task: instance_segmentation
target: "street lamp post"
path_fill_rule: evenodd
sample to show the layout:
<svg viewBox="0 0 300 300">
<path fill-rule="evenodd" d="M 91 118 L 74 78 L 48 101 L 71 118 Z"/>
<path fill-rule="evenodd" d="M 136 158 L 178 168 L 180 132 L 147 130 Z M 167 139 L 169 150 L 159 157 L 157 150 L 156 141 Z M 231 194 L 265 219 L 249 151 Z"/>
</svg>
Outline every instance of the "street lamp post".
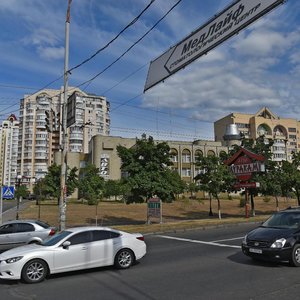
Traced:
<svg viewBox="0 0 300 300">
<path fill-rule="evenodd" d="M 20 196 L 20 191 L 19 191 L 17 199 L 17 207 L 16 218 L 18 221 L 19 217 L 19 212 Z M 20 175 L 17 175 L 17 184 L 18 190 L 20 190 L 22 175 L 18 174 Z"/>
</svg>

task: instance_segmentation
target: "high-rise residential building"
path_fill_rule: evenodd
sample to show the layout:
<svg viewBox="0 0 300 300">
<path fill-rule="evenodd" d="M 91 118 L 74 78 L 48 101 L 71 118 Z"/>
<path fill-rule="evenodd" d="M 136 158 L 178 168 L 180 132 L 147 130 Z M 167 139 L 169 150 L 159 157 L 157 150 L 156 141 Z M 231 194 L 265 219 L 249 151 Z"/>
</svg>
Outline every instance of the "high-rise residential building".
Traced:
<svg viewBox="0 0 300 300">
<path fill-rule="evenodd" d="M 74 102 L 73 106 L 75 111 L 73 114 L 75 116 L 74 120 L 74 124 L 69 127 L 69 144 L 68 151 L 72 152 L 89 153 L 89 142 L 93 136 L 100 134 L 101 135 L 109 135 L 110 131 L 110 116 L 109 112 L 110 106 L 105 97 L 102 97 L 94 95 L 88 95 L 80 91 L 76 91 L 71 94 L 69 101 Z"/>
<path fill-rule="evenodd" d="M 300 126 L 300 122 L 295 119 L 279 117 L 266 107 L 264 107 L 255 114 L 232 113 L 214 122 L 214 129 L 215 141 L 220 141 L 226 144 L 226 138 L 224 139 L 225 134 L 229 126 L 235 124 L 239 132 L 243 137 L 255 140 L 260 136 L 264 136 L 266 140 L 271 139 L 275 142 L 272 146 L 272 159 L 279 162 L 283 160 L 291 161 L 293 152 L 298 152 L 300 148 L 300 137 L 299 132 Z"/>
<path fill-rule="evenodd" d="M 45 176 L 50 165 L 54 162 L 54 153 L 60 151 L 62 143 L 62 132 L 61 127 L 62 105 L 64 96 L 63 92 L 63 88 L 59 90 L 46 89 L 31 95 L 25 95 L 20 104 L 20 124 L 18 142 L 18 174 L 22 175 L 22 182 L 31 189 L 35 181 Z M 68 146 L 67 151 L 72 152 L 88 153 L 88 143 L 92 136 L 98 134 L 108 135 L 110 128 L 109 105 L 105 97 L 90 95 L 77 88 L 70 87 L 68 91 L 68 95 L 71 100 L 75 101 L 75 110 L 74 119 L 67 131 Z"/>
<path fill-rule="evenodd" d="M 7 120 L 3 121 L 0 130 L 0 178 L 1 186 L 14 186 L 16 181 L 17 171 L 17 160 L 18 144 L 18 140 L 19 122 L 15 115 L 10 115 Z"/>
</svg>

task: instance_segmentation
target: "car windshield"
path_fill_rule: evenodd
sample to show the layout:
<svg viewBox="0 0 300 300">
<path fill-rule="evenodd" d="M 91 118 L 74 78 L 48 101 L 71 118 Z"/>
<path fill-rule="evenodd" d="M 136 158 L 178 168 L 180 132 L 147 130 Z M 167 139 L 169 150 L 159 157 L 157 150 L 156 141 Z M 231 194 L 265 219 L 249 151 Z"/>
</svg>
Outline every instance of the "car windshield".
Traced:
<svg viewBox="0 0 300 300">
<path fill-rule="evenodd" d="M 282 213 L 277 213 L 271 216 L 267 221 L 262 224 L 263 227 L 267 227 L 284 228 L 289 228 L 293 229 L 294 228 L 298 228 L 300 225 L 300 211 L 299 213 L 295 212 L 296 213 L 291 212 L 287 213 L 288 212 Z"/>
<path fill-rule="evenodd" d="M 50 227 L 49 224 L 46 223 L 39 220 L 36 220 L 35 223 L 46 229 Z"/>
<path fill-rule="evenodd" d="M 50 238 L 45 240 L 40 244 L 43 246 L 52 246 L 56 244 L 66 237 L 67 236 L 73 232 L 69 231 L 63 231 L 61 232 L 60 232 L 56 234 Z"/>
</svg>

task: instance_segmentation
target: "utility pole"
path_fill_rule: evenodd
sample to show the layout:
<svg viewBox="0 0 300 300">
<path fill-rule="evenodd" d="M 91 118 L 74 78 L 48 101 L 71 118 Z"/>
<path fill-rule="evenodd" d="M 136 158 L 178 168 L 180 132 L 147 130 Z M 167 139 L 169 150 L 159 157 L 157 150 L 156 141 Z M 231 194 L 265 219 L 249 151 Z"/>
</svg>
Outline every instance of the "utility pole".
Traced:
<svg viewBox="0 0 300 300">
<path fill-rule="evenodd" d="M 68 71 L 69 49 L 69 37 L 70 15 L 70 8 L 72 0 L 68 0 L 68 6 L 66 19 L 65 32 L 65 53 L 64 76 L 64 96 L 62 106 L 62 142 L 61 140 L 62 145 L 61 162 L 61 177 L 60 184 L 61 192 L 60 190 L 59 212 L 60 210 L 59 219 L 59 229 L 64 231 L 66 220 L 66 206 L 67 188 L 66 184 L 67 172 L 67 160 L 66 162 L 67 154 L 68 139 L 67 128 L 67 110 L 68 88 Z"/>
</svg>

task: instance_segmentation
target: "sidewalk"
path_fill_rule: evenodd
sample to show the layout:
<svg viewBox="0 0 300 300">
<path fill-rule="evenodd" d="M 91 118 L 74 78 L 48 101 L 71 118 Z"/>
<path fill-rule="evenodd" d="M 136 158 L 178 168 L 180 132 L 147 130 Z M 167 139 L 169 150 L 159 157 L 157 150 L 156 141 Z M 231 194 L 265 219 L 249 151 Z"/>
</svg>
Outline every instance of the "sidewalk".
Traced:
<svg viewBox="0 0 300 300">
<path fill-rule="evenodd" d="M 2 223 L 13 220 L 17 219 L 16 218 L 17 212 L 17 208 L 16 206 L 12 208 L 3 212 L 2 215 Z M 30 201 L 25 201 L 21 203 L 20 202 L 19 208 L 19 212 L 28 207 L 31 203 Z"/>
</svg>

